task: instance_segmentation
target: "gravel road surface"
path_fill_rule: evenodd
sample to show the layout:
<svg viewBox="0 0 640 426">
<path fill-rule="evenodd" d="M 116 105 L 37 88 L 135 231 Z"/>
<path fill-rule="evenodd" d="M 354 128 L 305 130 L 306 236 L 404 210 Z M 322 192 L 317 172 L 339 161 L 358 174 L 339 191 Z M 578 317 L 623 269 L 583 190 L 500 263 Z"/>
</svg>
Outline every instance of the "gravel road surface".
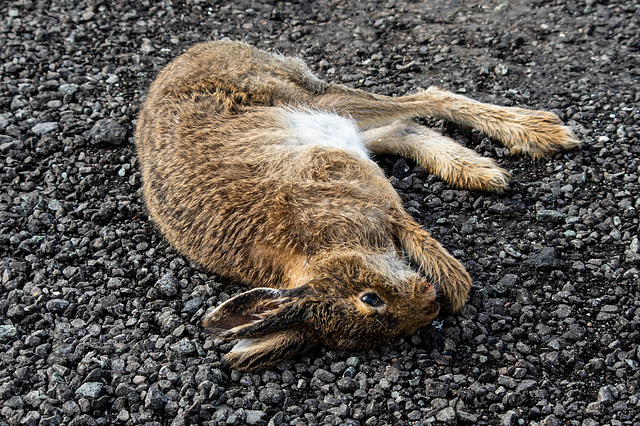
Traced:
<svg viewBox="0 0 640 426">
<path fill-rule="evenodd" d="M 0 425 L 218 424 L 369 425 L 472 424 L 483 425 L 628 425 L 640 423 L 640 272 L 639 234 L 640 186 L 640 2 L 611 0 L 417 1 L 182 1 L 23 0 L 0 3 Z M 430 119 L 424 121 L 480 153 L 494 158 L 514 175 L 510 188 L 504 195 L 454 190 L 404 158 L 377 157 L 401 195 L 409 211 L 466 265 L 476 284 L 468 305 L 460 315 L 444 315 L 415 334 L 367 352 L 339 352 L 321 348 L 260 373 L 248 374 L 230 370 L 220 359 L 230 348 L 202 332 L 200 323 L 207 310 L 246 288 L 214 276 L 170 249 L 149 220 L 140 196 L 140 178 L 132 139 L 136 116 L 148 84 L 168 61 L 199 41 L 227 38 L 303 57 L 322 78 L 383 94 L 402 95 L 434 84 L 485 102 L 552 110 L 575 129 L 583 148 L 539 162 L 517 157 L 481 134 Z"/>
</svg>

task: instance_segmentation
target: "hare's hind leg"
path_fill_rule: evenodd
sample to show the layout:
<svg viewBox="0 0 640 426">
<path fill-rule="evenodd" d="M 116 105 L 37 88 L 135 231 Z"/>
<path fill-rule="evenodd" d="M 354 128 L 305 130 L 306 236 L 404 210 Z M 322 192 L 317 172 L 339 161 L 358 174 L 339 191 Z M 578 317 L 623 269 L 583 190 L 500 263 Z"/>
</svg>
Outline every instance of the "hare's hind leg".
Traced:
<svg viewBox="0 0 640 426">
<path fill-rule="evenodd" d="M 453 186 L 464 189 L 488 191 L 503 191 L 507 186 L 510 175 L 507 171 L 497 166 L 493 160 L 481 156 L 475 152 L 434 131 L 409 120 L 399 120 L 391 124 L 362 132 L 363 140 L 368 149 L 377 154 L 396 154 L 412 159 L 428 171 L 440 177 Z"/>
<path fill-rule="evenodd" d="M 478 102 L 462 96 L 432 86 L 422 94 L 428 98 L 434 109 L 431 115 L 482 131 L 492 138 L 501 142 L 514 153 L 522 153 L 534 158 L 541 158 L 546 157 L 560 150 L 576 148 L 580 144 L 569 127 L 563 126 L 561 120 L 554 114 L 550 112 L 511 107 L 504 107 Z"/>
<path fill-rule="evenodd" d="M 372 94 L 366 92 L 337 85 L 330 85 L 324 94 L 317 97 L 314 103 L 322 108 L 332 108 L 342 114 L 352 116 L 363 130 L 388 124 L 397 119 L 425 116 L 431 116 L 476 129 L 499 141 L 514 152 L 526 154 L 534 158 L 546 157 L 557 151 L 575 148 L 579 143 L 569 127 L 564 126 L 554 113 L 509 107 L 504 107 L 483 103 L 434 87 L 415 94 L 395 98 Z"/>
</svg>

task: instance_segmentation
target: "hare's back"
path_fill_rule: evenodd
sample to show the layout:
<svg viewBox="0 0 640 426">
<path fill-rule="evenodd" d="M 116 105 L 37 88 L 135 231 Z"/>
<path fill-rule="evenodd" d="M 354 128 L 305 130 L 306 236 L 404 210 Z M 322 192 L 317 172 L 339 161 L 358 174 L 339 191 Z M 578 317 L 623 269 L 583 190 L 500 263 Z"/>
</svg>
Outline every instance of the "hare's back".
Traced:
<svg viewBox="0 0 640 426">
<path fill-rule="evenodd" d="M 224 41 L 215 41 L 196 45 L 175 59 L 163 69 L 150 88 L 149 98 L 160 97 L 166 99 L 170 97 L 181 98 L 185 94 L 209 92 L 217 92 L 227 93 L 233 101 L 245 105 L 280 105 L 300 101 L 304 103 L 304 99 L 311 94 L 321 92 L 327 84 L 316 77 L 301 59 L 263 51 L 244 43 Z"/>
</svg>

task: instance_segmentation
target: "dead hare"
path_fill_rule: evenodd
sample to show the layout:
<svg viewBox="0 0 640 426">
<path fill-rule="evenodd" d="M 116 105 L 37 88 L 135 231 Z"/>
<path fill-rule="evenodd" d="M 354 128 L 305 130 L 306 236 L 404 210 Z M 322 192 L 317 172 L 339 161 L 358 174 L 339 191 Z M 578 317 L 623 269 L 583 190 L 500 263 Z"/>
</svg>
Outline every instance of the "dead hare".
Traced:
<svg viewBox="0 0 640 426">
<path fill-rule="evenodd" d="M 408 335 L 430 322 L 439 312 L 438 298 L 455 312 L 463 307 L 472 284 L 466 269 L 406 212 L 399 197 L 370 154 L 395 154 L 407 157 L 453 186 L 469 190 L 502 191 L 508 184 L 509 174 L 489 159 L 410 119 L 429 115 L 482 131 L 514 152 L 538 158 L 579 146 L 574 134 L 553 113 L 484 104 L 435 87 L 411 95 L 392 98 L 318 80 L 300 59 L 268 53 L 239 42 L 217 41 L 196 45 L 164 68 L 150 88 L 137 125 L 137 147 L 143 178 L 143 192 L 150 215 L 172 246 L 213 272 L 256 287 L 224 302 L 205 317 L 203 326 L 224 340 L 241 339 L 225 357 L 232 367 L 243 370 L 263 369 L 317 345 L 354 350 L 372 348 L 399 335 Z"/>
</svg>

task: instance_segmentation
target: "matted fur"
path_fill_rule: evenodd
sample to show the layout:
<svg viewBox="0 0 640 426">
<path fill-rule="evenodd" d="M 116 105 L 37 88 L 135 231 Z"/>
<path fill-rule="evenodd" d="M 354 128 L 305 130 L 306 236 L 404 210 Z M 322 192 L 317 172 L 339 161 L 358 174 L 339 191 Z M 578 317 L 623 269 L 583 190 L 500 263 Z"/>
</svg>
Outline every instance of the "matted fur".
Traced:
<svg viewBox="0 0 640 426">
<path fill-rule="evenodd" d="M 472 284 L 465 268 L 409 216 L 396 192 L 367 152 L 405 155 L 454 186 L 465 189 L 503 191 L 510 175 L 490 160 L 409 119 L 429 115 L 481 130 L 514 151 L 536 158 L 579 145 L 571 132 L 552 113 L 488 105 L 436 88 L 393 99 L 322 81 L 313 75 L 301 60 L 264 52 L 242 43 L 219 41 L 197 45 L 170 63 L 152 84 L 138 120 L 137 145 L 143 178 L 143 191 L 150 215 L 173 246 L 215 273 L 258 287 L 227 301 L 204 318 L 204 325 L 223 339 L 242 339 L 226 357 L 233 367 L 247 370 L 263 368 L 317 345 L 349 349 L 372 348 L 399 335 L 409 334 L 434 319 L 440 308 L 435 296 L 453 310 L 462 309 Z"/>
</svg>

